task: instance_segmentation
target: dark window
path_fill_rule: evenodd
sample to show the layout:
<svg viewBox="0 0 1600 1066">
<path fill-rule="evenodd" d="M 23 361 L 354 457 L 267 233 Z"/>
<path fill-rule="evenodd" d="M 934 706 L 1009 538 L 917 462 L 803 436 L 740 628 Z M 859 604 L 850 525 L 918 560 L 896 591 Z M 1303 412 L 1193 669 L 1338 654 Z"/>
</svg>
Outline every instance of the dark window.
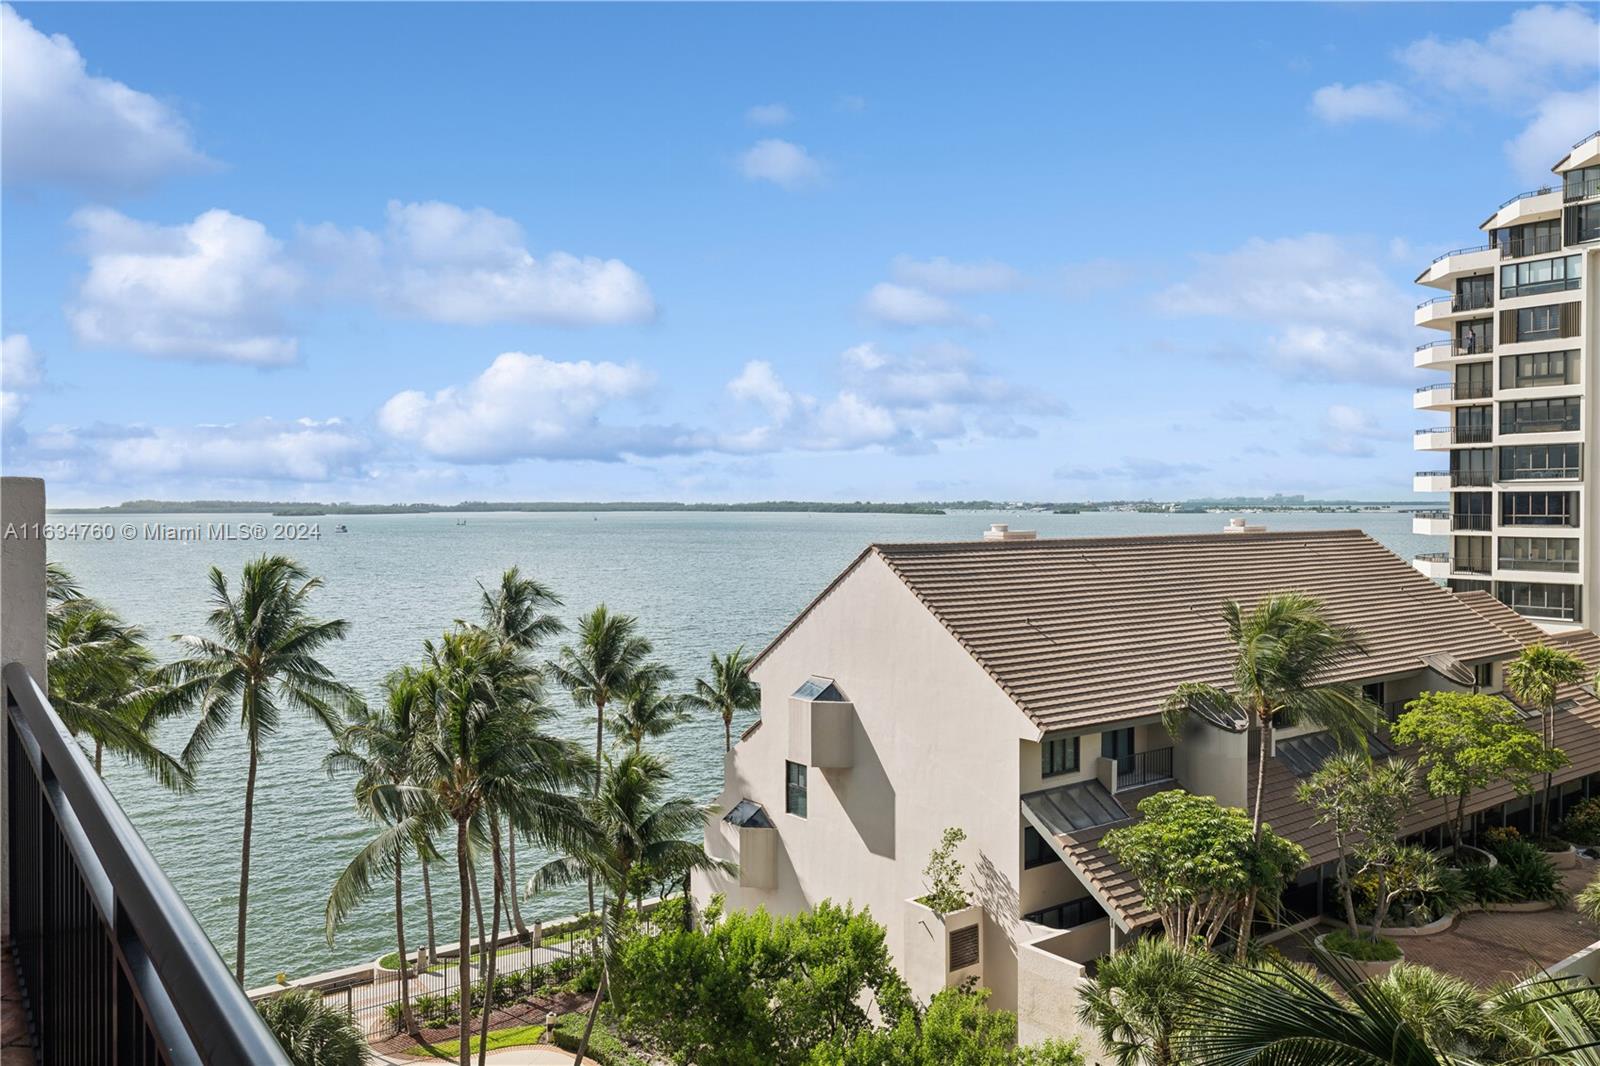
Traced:
<svg viewBox="0 0 1600 1066">
<path fill-rule="evenodd" d="M 1565 214 L 1568 242 L 1573 244 L 1589 242 L 1600 238 L 1600 203 L 1588 203 L 1567 207 Z"/>
<path fill-rule="evenodd" d="M 1591 166 L 1567 171 L 1563 176 L 1563 186 L 1564 200 L 1568 202 L 1593 197 L 1600 196 L 1600 166 Z"/>
<path fill-rule="evenodd" d="M 1054 929 L 1069 929 L 1105 917 L 1104 909 L 1091 897 L 1083 897 L 1022 915 L 1024 921 Z"/>
<path fill-rule="evenodd" d="M 1079 770 L 1079 737 L 1046 739 L 1041 746 L 1041 774 L 1046 777 L 1075 772 Z"/>
<path fill-rule="evenodd" d="M 1502 357 L 1500 361 L 1500 387 L 1505 388 L 1520 388 L 1574 384 L 1578 383 L 1581 361 L 1576 350 L 1534 353 Z"/>
<path fill-rule="evenodd" d="M 1452 398 L 1456 400 L 1463 400 L 1487 398 L 1492 394 L 1493 378 L 1493 364 L 1488 362 L 1459 365 L 1455 371 Z"/>
<path fill-rule="evenodd" d="M 1508 525 L 1562 526 L 1574 528 L 1578 527 L 1577 494 L 1572 492 L 1502 492 L 1501 497 L 1501 524 Z"/>
<path fill-rule="evenodd" d="M 1481 275 L 1459 279 L 1452 303 L 1452 310 L 1457 312 L 1490 307 L 1493 303 L 1493 275 Z"/>
<path fill-rule="evenodd" d="M 1501 434 L 1536 432 L 1568 432 L 1580 429 L 1580 399 L 1576 397 L 1559 397 L 1547 399 L 1503 402 L 1499 404 Z"/>
<path fill-rule="evenodd" d="M 1461 573 L 1489 574 L 1491 570 L 1491 539 L 1487 537 L 1458 536 L 1453 538 L 1452 563 L 1452 570 Z"/>
<path fill-rule="evenodd" d="M 1463 492 L 1453 494 L 1452 502 L 1451 525 L 1452 530 L 1462 531 L 1488 532 L 1492 526 L 1492 493 Z"/>
<path fill-rule="evenodd" d="M 1503 480 L 1574 479 L 1581 476 L 1580 458 L 1581 446 L 1578 442 L 1569 444 L 1505 446 L 1499 447 L 1499 478 Z"/>
<path fill-rule="evenodd" d="M 1133 726 L 1106 731 L 1101 734 L 1102 757 L 1117 760 L 1119 773 L 1131 772 L 1134 767 L 1134 738 L 1135 732 Z"/>
<path fill-rule="evenodd" d="M 807 765 L 786 761 L 786 786 L 785 807 L 786 813 L 804 818 L 807 814 Z"/>
<path fill-rule="evenodd" d="M 1037 831 L 1031 825 L 1024 828 L 1024 869 L 1039 867 L 1057 861 L 1057 856 Z"/>
<path fill-rule="evenodd" d="M 1497 582 L 1497 596 L 1501 601 L 1527 617 L 1574 621 L 1580 621 L 1580 587 L 1569 584 L 1545 584 L 1508 582 Z"/>
<path fill-rule="evenodd" d="M 1444 584 L 1450 591 L 1458 593 L 1476 591 L 1490 592 L 1492 583 L 1487 580 L 1464 578 L 1450 578 Z"/>
<path fill-rule="evenodd" d="M 1562 247 L 1561 226 L 1557 220 L 1547 220 L 1502 229 L 1499 243 L 1503 259 L 1559 251 Z"/>
<path fill-rule="evenodd" d="M 1499 568 L 1553 572 L 1577 572 L 1579 565 L 1578 540 L 1571 538 L 1517 537 L 1501 537 L 1498 541 L 1497 559 Z"/>
<path fill-rule="evenodd" d="M 1456 338 L 1457 354 L 1474 354 L 1491 352 L 1493 348 L 1493 319 L 1485 318 L 1458 323 Z"/>
<path fill-rule="evenodd" d="M 1493 471 L 1492 449 L 1457 449 L 1450 452 L 1450 471 L 1452 487 L 1487 487 L 1491 484 Z"/>
<path fill-rule="evenodd" d="M 1516 313 L 1516 327 L 1515 340 L 1521 341 L 1550 338 L 1561 336 L 1561 316 L 1559 303 L 1518 309 Z"/>
<path fill-rule="evenodd" d="M 1581 284 L 1581 256 L 1572 255 L 1503 266 L 1500 271 L 1500 295 L 1509 298 L 1576 289 Z"/>
<path fill-rule="evenodd" d="M 1488 443 L 1492 438 L 1492 408 L 1488 405 L 1456 408 L 1454 414 L 1453 443 Z"/>
<path fill-rule="evenodd" d="M 1473 667 L 1475 688 L 1482 689 L 1490 687 L 1493 681 L 1493 663 L 1486 662 L 1477 664 Z"/>
</svg>

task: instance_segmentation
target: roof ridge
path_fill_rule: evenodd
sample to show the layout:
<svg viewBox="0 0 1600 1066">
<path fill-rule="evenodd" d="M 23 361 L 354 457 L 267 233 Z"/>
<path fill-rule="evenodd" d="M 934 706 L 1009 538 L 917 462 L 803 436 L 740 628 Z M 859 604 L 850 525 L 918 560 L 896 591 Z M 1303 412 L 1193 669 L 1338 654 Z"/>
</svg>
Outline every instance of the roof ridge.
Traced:
<svg viewBox="0 0 1600 1066">
<path fill-rule="evenodd" d="M 1058 549 L 1141 544 L 1230 543 L 1248 544 L 1287 541 L 1365 539 L 1378 543 L 1360 528 L 1324 530 L 1280 530 L 1241 534 L 1206 533 L 1145 534 L 1096 537 L 1071 536 L 1036 538 L 1030 540 L 988 541 L 974 539 L 942 541 L 872 542 L 869 547 L 884 552 L 927 552 L 945 550 L 984 551 L 1023 551 L 1043 547 Z"/>
</svg>

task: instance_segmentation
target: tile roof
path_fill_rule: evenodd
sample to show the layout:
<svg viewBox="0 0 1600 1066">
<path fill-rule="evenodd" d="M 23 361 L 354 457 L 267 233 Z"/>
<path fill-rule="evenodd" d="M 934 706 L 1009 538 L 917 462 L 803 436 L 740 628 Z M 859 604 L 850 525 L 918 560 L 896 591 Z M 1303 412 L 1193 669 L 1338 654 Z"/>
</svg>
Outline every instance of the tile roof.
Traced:
<svg viewBox="0 0 1600 1066">
<path fill-rule="evenodd" d="M 1424 653 L 1445 653 L 1468 663 L 1515 653 L 1520 642 L 1359 530 L 1109 538 L 1061 538 L 1014 542 L 876 544 L 862 555 L 879 555 L 1025 713 L 1044 730 L 1070 729 L 1149 716 L 1181 681 L 1228 684 L 1232 657 L 1220 610 L 1228 598 L 1248 604 L 1271 593 L 1296 589 L 1322 598 L 1333 620 L 1355 626 L 1367 648 L 1328 679 L 1355 680 L 1398 675 L 1422 669 Z"/>
<path fill-rule="evenodd" d="M 1457 594 L 1457 598 L 1485 620 L 1505 632 L 1523 645 L 1551 641 L 1552 637 L 1532 622 L 1488 593 L 1481 591 L 1470 591 Z"/>
</svg>

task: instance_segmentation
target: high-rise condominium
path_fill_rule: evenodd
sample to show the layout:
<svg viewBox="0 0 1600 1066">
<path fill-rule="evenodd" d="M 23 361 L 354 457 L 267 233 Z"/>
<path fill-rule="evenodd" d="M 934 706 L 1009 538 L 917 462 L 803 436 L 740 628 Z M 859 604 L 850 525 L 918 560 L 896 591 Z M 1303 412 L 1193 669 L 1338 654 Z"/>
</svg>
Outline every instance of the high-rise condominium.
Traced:
<svg viewBox="0 0 1600 1066">
<path fill-rule="evenodd" d="M 1449 537 L 1449 550 L 1417 557 L 1416 567 L 1458 591 L 1483 590 L 1551 631 L 1593 625 L 1600 616 L 1600 489 L 1594 473 L 1596 384 L 1600 377 L 1600 138 L 1599 131 L 1578 144 L 1552 168 L 1557 178 L 1549 185 L 1503 202 L 1481 225 L 1488 243 L 1444 253 L 1416 281 L 1446 292 L 1417 306 L 1415 323 L 1447 334 L 1416 349 L 1416 367 L 1447 372 L 1450 379 L 1418 388 L 1414 407 L 1443 414 L 1437 426 L 1416 431 L 1416 449 L 1445 453 L 1449 462 L 1414 476 L 1417 492 L 1449 492 L 1448 509 L 1417 514 L 1414 531 Z"/>
</svg>

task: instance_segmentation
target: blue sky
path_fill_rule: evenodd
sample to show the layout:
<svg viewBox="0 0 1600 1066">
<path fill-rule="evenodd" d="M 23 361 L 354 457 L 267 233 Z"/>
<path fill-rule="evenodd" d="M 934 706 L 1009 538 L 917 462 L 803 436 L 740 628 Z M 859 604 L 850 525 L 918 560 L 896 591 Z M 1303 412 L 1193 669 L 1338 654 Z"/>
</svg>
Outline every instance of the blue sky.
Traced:
<svg viewBox="0 0 1600 1066">
<path fill-rule="evenodd" d="M 1475 225 L 1507 196 L 1540 183 L 1569 144 L 1600 125 L 1596 6 L 1400 5 L 743 6 L 23 4 L 5 8 L 3 307 L 6 472 L 46 475 L 56 504 L 212 496 L 354 500 L 1108 498 L 1273 492 L 1402 499 L 1431 456 L 1412 454 L 1413 370 L 1415 275 L 1435 253 L 1482 240 Z"/>
</svg>

